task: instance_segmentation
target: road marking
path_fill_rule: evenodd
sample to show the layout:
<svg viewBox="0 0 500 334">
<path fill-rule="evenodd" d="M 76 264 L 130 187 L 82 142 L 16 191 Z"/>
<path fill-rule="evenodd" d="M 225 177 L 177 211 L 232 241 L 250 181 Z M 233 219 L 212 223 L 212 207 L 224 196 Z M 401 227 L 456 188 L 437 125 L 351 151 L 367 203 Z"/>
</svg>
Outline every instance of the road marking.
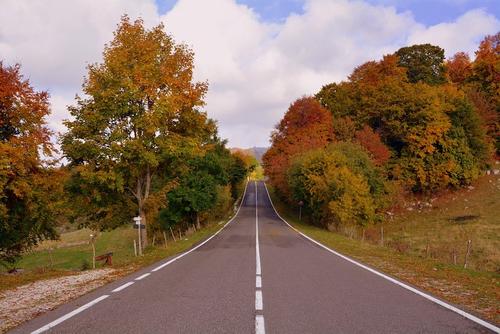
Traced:
<svg viewBox="0 0 500 334">
<path fill-rule="evenodd" d="M 256 211 L 255 209 L 256 217 L 256 275 L 261 275 L 261 269 L 260 250 L 259 242 L 258 219 L 258 208 L 257 189 L 257 184 L 255 181 L 255 203 Z"/>
<path fill-rule="evenodd" d="M 104 295 L 85 305 L 67 314 L 44 326 L 31 333 L 36 334 L 41 333 L 49 329 L 66 320 L 90 307 L 102 300 L 110 296 L 108 295 Z M 197 246 L 186 252 L 181 254 L 173 259 L 155 268 L 150 272 L 154 272 L 159 270 L 177 260 L 187 255 L 205 244 L 214 237 L 218 234 L 230 223 L 236 218 L 242 206 L 246 193 L 248 185 L 247 181 L 241 202 L 236 213 L 225 225 L 209 238 Z M 116 292 L 120 291 L 133 284 L 135 282 L 129 282 L 111 291 Z M 151 273 L 147 273 L 135 279 L 138 280 L 142 279 L 148 276 Z"/>
<path fill-rule="evenodd" d="M 244 194 L 243 194 L 241 202 L 235 215 L 220 229 L 210 237 L 195 247 L 183 253 L 163 264 L 151 270 L 151 272 L 155 272 L 169 265 L 179 259 L 189 254 L 199 248 L 205 244 L 217 235 L 229 224 L 237 217 L 240 210 L 244 201 L 248 185 L 248 182 L 245 187 Z"/>
<path fill-rule="evenodd" d="M 40 328 L 30 333 L 33 334 L 38 334 L 46 331 L 74 316 L 92 306 L 105 299 L 109 297 L 109 295 L 104 295 L 100 297 L 99 297 L 88 303 L 63 316 Z"/>
<path fill-rule="evenodd" d="M 256 231 L 256 286 L 255 303 L 255 307 L 256 311 L 262 311 L 263 307 L 262 284 L 261 269 L 260 248 L 259 239 L 258 216 L 258 191 L 257 182 L 255 182 L 255 197 Z M 265 334 L 265 325 L 264 316 L 261 314 L 256 314 L 255 321 L 255 334 Z"/>
<path fill-rule="evenodd" d="M 114 292 L 118 292 L 128 287 L 133 284 L 135 283 L 132 281 L 133 282 L 129 282 L 124 284 L 117 288 L 111 291 Z"/>
<path fill-rule="evenodd" d="M 137 281 L 141 280 L 150 275 L 151 275 L 151 273 L 147 273 L 145 274 L 144 274 L 140 276 L 135 279 Z"/>
<path fill-rule="evenodd" d="M 479 318 L 460 309 L 432 296 L 414 288 L 408 285 L 369 267 L 331 249 L 308 236 L 298 230 L 291 225 L 283 218 L 280 215 L 276 209 L 272 201 L 266 184 L 264 183 L 269 200 L 275 212 L 280 219 L 293 230 L 305 238 L 333 254 L 347 261 L 387 280 L 397 285 L 431 301 L 466 318 L 491 330 L 497 333 L 500 333 L 500 328 Z"/>
<path fill-rule="evenodd" d="M 261 276 L 256 276 L 256 288 L 262 288 L 262 281 Z"/>
<path fill-rule="evenodd" d="M 255 321 L 255 330 L 256 334 L 265 334 L 265 330 L 264 317 L 261 315 L 257 315 Z"/>
<path fill-rule="evenodd" d="M 255 299 L 255 307 L 257 311 L 259 311 L 263 310 L 263 304 L 262 291 L 260 290 L 256 290 Z"/>
</svg>

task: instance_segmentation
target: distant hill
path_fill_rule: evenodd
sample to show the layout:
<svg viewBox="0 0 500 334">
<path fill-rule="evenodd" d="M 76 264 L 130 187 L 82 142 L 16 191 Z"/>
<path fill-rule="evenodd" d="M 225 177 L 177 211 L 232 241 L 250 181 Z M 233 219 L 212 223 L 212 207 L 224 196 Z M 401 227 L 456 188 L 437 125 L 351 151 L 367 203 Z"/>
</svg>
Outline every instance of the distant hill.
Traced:
<svg viewBox="0 0 500 334">
<path fill-rule="evenodd" d="M 251 155 L 255 157 L 259 163 L 262 163 L 262 157 L 264 154 L 268 149 L 267 147 L 254 147 L 250 148 L 245 148 L 247 149 L 241 148 L 230 148 L 230 151 L 233 152 L 239 151 Z"/>
</svg>

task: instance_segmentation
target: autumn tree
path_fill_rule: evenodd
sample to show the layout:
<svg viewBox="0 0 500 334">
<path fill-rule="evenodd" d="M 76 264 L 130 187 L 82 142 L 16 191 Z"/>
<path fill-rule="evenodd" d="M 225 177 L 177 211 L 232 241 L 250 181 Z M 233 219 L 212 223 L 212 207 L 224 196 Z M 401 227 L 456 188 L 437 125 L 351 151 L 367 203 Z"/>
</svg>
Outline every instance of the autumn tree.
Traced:
<svg viewBox="0 0 500 334">
<path fill-rule="evenodd" d="M 288 187 L 285 175 L 290 163 L 292 157 L 297 154 L 315 148 L 324 147 L 333 140 L 332 121 L 331 114 L 325 109 L 313 97 L 304 97 L 294 102 L 289 108 L 285 115 L 271 135 L 271 146 L 264 156 L 263 161 L 266 175 L 270 178 L 270 181 L 282 195 L 289 196 Z"/>
<path fill-rule="evenodd" d="M 414 45 L 407 47 L 400 48 L 395 54 L 399 57 L 399 66 L 406 68 L 408 79 L 411 83 L 423 82 L 432 85 L 441 84 L 446 83 L 444 59 L 444 50 L 438 46 L 436 46 L 429 44 L 423 44 L 419 45 Z"/>
<path fill-rule="evenodd" d="M 388 147 L 383 143 L 379 134 L 373 131 L 371 127 L 365 124 L 362 129 L 355 132 L 355 138 L 357 143 L 361 146 L 371 155 L 372 159 L 375 164 L 380 166 L 385 164 L 390 158 L 390 151 Z"/>
<path fill-rule="evenodd" d="M 468 183 L 478 175 L 486 159 L 484 152 L 488 151 L 481 125 L 474 116 L 476 112 L 471 106 L 463 92 L 447 84 L 437 85 L 430 85 L 422 81 L 412 83 L 405 73 L 410 70 L 400 66 L 397 56 L 386 56 L 379 62 L 369 62 L 355 69 L 348 82 L 325 86 L 317 95 L 318 100 L 329 109 L 333 116 L 334 124 L 340 120 L 345 124 L 347 119 L 351 124 L 351 136 L 343 139 L 359 141 L 373 155 L 375 148 L 375 138 L 367 126 L 381 138 L 377 150 L 387 146 L 392 153 L 389 172 L 392 178 L 403 180 L 409 189 L 419 192 L 429 192 L 449 186 L 459 186 Z M 372 140 L 363 141 L 362 136 L 367 137 L 373 136 Z M 468 113 L 468 117 L 462 117 L 462 112 Z M 350 131 L 342 131 L 348 135 Z M 382 154 L 387 157 L 387 151 Z"/>
<path fill-rule="evenodd" d="M 471 77 L 472 73 L 472 65 L 471 61 L 469 57 L 466 53 L 462 52 L 458 52 L 446 63 L 447 73 L 452 83 L 456 83 L 461 84 Z"/>
<path fill-rule="evenodd" d="M 191 157 L 202 154 L 207 143 L 212 142 L 216 134 L 216 126 L 199 108 L 204 104 L 203 100 L 208 84 L 193 81 L 193 52 L 183 44 L 177 44 L 171 36 L 165 33 L 161 24 L 149 30 L 145 28 L 142 20 L 132 21 L 125 15 L 114 34 L 114 39 L 105 47 L 102 64 L 93 64 L 88 67 L 88 74 L 83 85 L 84 97 L 77 97 L 76 105 L 69 108 L 73 119 L 65 122 L 69 130 L 61 139 L 63 151 L 73 168 L 73 175 L 69 188 L 85 209 L 79 218 L 84 224 L 95 224 L 100 228 L 114 227 L 131 221 L 132 215 L 140 215 L 144 224 L 155 218 L 161 208 L 166 206 L 166 194 L 176 185 L 174 169 Z"/>
<path fill-rule="evenodd" d="M 35 245 L 40 241 L 47 238 L 55 238 L 57 234 L 54 228 L 54 212 L 51 206 L 51 184 L 47 181 L 50 171 L 44 167 L 41 153 L 48 157 L 52 152 L 52 147 L 50 143 L 50 132 L 46 125 L 46 117 L 50 112 L 47 92 L 43 91 L 38 92 L 33 89 L 28 80 L 24 80 L 21 74 L 19 65 L 11 66 L 5 66 L 0 61 L 0 262 L 13 264 L 23 251 Z"/>
<path fill-rule="evenodd" d="M 316 221 L 325 227 L 339 227 L 352 224 L 363 226 L 376 220 L 377 210 L 382 207 L 384 202 L 383 198 L 386 194 L 385 182 L 383 177 L 373 164 L 364 150 L 357 144 L 340 142 L 331 144 L 327 148 L 312 150 L 300 154 L 294 159 L 288 172 L 288 181 L 293 196 L 296 201 L 300 200 L 304 201 L 305 210 L 311 214 Z"/>
</svg>

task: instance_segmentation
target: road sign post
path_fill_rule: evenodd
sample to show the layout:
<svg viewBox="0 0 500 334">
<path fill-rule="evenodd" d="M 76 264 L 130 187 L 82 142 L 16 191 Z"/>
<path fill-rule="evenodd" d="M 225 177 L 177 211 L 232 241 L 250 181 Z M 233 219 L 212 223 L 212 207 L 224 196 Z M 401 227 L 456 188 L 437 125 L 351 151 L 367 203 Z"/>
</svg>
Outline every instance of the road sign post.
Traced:
<svg viewBox="0 0 500 334">
<path fill-rule="evenodd" d="M 141 217 L 139 216 L 133 218 L 136 226 L 137 224 L 138 234 L 138 241 L 139 255 L 142 256 L 142 250 L 141 233 Z"/>
</svg>

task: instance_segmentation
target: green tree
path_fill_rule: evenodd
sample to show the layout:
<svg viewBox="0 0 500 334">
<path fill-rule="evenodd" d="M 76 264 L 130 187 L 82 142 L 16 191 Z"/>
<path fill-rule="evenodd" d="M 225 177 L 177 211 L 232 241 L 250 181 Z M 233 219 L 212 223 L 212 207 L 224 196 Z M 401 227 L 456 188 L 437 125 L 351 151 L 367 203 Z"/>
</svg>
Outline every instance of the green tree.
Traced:
<svg viewBox="0 0 500 334">
<path fill-rule="evenodd" d="M 55 212 L 51 202 L 54 183 L 51 183 L 50 170 L 45 167 L 40 155 L 42 151 L 46 156 L 50 156 L 52 152 L 52 147 L 49 140 L 50 132 L 46 125 L 45 117 L 50 113 L 47 91 L 36 92 L 20 73 L 20 66 L 16 65 L 12 67 L 5 66 L 0 61 L 0 263 L 12 265 L 25 250 L 35 245 L 40 241 L 47 238 L 57 238 L 57 233 L 54 227 Z"/>
<path fill-rule="evenodd" d="M 184 45 L 175 43 L 174 39 L 164 32 L 163 24 L 146 30 L 142 20 L 132 21 L 124 15 L 110 44 L 105 46 L 102 63 L 90 65 L 83 86 L 85 98 L 77 97 L 77 105 L 69 108 L 74 120 L 64 122 L 69 130 L 61 139 L 64 154 L 74 168 L 73 177 L 70 187 L 74 194 L 82 196 L 81 203 L 90 205 L 89 214 L 80 219 L 87 224 L 96 224 L 102 228 L 113 227 L 130 221 L 132 211 L 141 216 L 144 224 L 155 217 L 161 207 L 166 205 L 165 196 L 175 183 L 172 174 L 178 163 L 202 152 L 203 146 L 212 141 L 216 133 L 216 124 L 197 108 L 203 105 L 203 98 L 207 90 L 207 83 L 193 83 L 193 52 Z"/>
<path fill-rule="evenodd" d="M 436 46 L 429 44 L 420 44 L 401 48 L 395 53 L 399 58 L 399 66 L 406 68 L 408 79 L 411 83 L 423 82 L 432 85 L 436 85 L 446 83 L 444 56 L 444 50 L 438 46 Z"/>
</svg>

